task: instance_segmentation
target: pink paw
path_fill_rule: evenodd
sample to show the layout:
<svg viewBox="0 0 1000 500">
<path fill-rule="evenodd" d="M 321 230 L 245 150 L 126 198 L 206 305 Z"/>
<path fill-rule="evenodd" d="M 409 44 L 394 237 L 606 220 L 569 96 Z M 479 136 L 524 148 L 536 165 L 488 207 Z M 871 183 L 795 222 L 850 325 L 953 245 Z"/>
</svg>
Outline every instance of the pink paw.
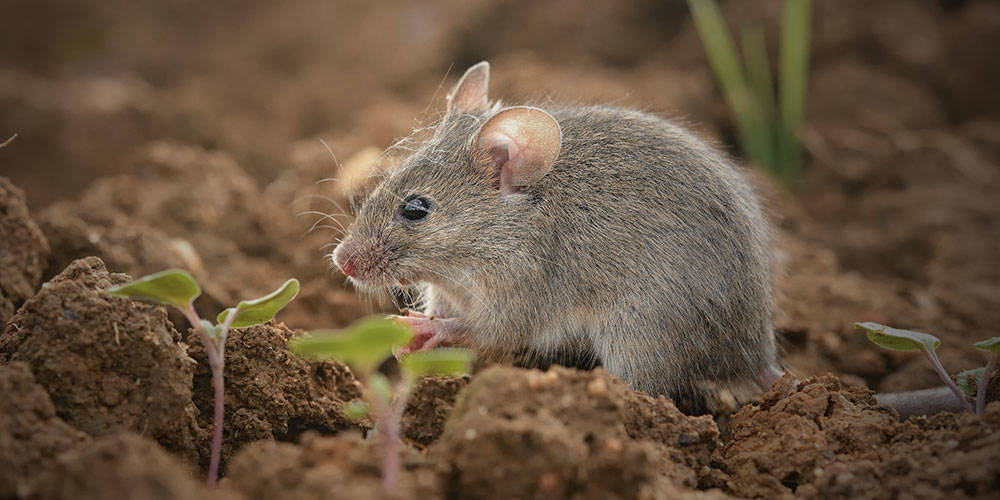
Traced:
<svg viewBox="0 0 1000 500">
<path fill-rule="evenodd" d="M 410 327 L 414 333 L 414 337 L 411 343 L 407 346 L 393 353 L 398 358 L 408 353 L 430 350 L 439 345 L 448 345 L 454 341 L 454 318 L 447 318 L 443 319 L 413 311 L 403 311 L 407 315 L 389 316 L 395 320 Z"/>
</svg>

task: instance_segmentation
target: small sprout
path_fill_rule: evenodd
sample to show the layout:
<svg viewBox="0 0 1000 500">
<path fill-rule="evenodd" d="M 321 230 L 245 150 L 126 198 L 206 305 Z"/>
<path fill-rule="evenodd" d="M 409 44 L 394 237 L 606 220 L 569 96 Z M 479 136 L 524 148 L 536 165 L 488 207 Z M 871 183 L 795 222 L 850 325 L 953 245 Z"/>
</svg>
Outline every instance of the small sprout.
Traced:
<svg viewBox="0 0 1000 500">
<path fill-rule="evenodd" d="M 225 323 L 227 317 L 235 308 L 236 312 L 236 318 L 231 323 L 231 327 L 238 328 L 247 327 L 262 324 L 268 322 L 282 309 L 295 298 L 300 288 L 298 280 L 290 279 L 275 291 L 263 297 L 247 301 L 242 301 L 234 308 L 228 308 L 218 315 L 217 322 L 221 324 Z"/>
<path fill-rule="evenodd" d="M 974 344 L 975 348 L 989 352 L 990 354 L 987 364 L 983 369 L 983 372 L 977 383 L 976 402 L 976 413 L 981 415 L 984 411 L 989 384 L 991 379 L 996 372 L 998 360 L 1000 356 L 1000 337 L 994 337 Z"/>
<path fill-rule="evenodd" d="M 146 276 L 129 283 L 108 289 L 107 293 L 112 295 L 153 302 L 173 306 L 179 309 L 184 309 L 201 294 L 201 289 L 195 280 L 188 272 L 177 269 L 171 269 Z"/>
<path fill-rule="evenodd" d="M 937 374 L 959 400 L 961 405 L 969 412 L 974 411 L 972 406 L 961 389 L 957 386 L 943 366 L 936 354 L 936 350 L 941 344 L 940 339 L 930 334 L 893 328 L 873 322 L 855 323 L 857 329 L 864 330 L 871 341 L 883 347 L 894 350 L 907 351 L 922 351 L 932 365 Z"/>
<path fill-rule="evenodd" d="M 195 279 L 187 272 L 176 268 L 146 276 L 132 282 L 106 290 L 107 294 L 173 306 L 183 313 L 203 343 L 212 373 L 212 384 L 214 391 L 214 426 L 207 484 L 212 488 L 216 484 L 221 456 L 224 410 L 224 360 L 225 341 L 230 328 L 239 328 L 256 325 L 270 320 L 295 297 L 299 289 L 298 280 L 290 279 L 274 292 L 258 299 L 240 302 L 237 307 L 228 309 L 218 316 L 218 325 L 199 317 L 192 303 L 202 292 Z M 235 315 L 228 317 L 232 311 L 236 311 Z"/>
<path fill-rule="evenodd" d="M 1000 354 L 1000 337 L 993 337 L 993 338 L 979 342 L 973 345 L 975 348 L 986 351 L 996 354 Z"/>
<path fill-rule="evenodd" d="M 351 418 L 362 418 L 368 415 L 374 416 L 382 447 L 383 490 L 390 495 L 395 491 L 400 472 L 400 454 L 402 414 L 413 385 L 421 376 L 433 374 L 442 375 L 455 375 L 468 372 L 473 357 L 470 351 L 462 349 L 444 348 L 410 354 L 399 363 L 403 375 L 394 383 L 376 369 L 401 348 L 410 344 L 414 335 L 408 326 L 384 317 L 373 317 L 360 320 L 343 332 L 319 331 L 291 340 L 288 346 L 293 352 L 312 359 L 341 361 L 349 365 L 363 386 L 364 403 L 354 402 L 348 404 L 343 411 Z"/>
</svg>

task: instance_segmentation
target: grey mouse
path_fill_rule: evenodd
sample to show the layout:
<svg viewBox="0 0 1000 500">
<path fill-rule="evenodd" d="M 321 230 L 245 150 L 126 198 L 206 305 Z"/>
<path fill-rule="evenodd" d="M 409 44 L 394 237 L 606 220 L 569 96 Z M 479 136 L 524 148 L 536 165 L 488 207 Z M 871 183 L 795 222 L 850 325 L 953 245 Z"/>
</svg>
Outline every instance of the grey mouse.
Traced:
<svg viewBox="0 0 1000 500">
<path fill-rule="evenodd" d="M 709 386 L 741 393 L 766 389 L 781 373 L 771 322 L 772 301 L 768 228 L 757 199 L 746 179 L 727 157 L 670 121 L 639 111 L 610 107 L 554 107 L 508 106 L 488 100 L 489 64 L 483 61 L 469 69 L 449 95 L 446 113 L 428 140 L 380 181 L 365 201 L 331 258 L 358 288 L 371 291 L 398 286 L 414 286 L 421 294 L 422 311 L 398 317 L 415 329 L 418 339 L 410 349 L 428 349 L 443 343 L 467 345 L 490 357 L 528 353 L 529 358 L 586 366 L 599 364 L 635 389 L 670 397 L 689 410 L 704 409 L 704 393 Z"/>
</svg>

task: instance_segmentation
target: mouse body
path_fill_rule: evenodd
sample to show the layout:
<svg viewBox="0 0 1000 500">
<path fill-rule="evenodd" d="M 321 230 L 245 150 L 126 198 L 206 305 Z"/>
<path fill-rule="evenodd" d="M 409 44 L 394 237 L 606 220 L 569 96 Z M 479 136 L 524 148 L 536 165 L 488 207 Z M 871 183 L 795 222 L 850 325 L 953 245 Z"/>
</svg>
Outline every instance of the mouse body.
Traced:
<svg viewBox="0 0 1000 500">
<path fill-rule="evenodd" d="M 381 180 L 362 205 L 347 234 L 330 256 L 358 287 L 368 290 L 410 285 L 419 291 L 423 308 L 399 318 L 415 329 L 418 340 L 410 349 L 429 349 L 441 343 L 465 344 L 493 358 L 523 352 L 536 359 L 583 365 L 599 364 L 637 390 L 665 395 L 696 409 L 707 387 L 765 389 L 780 373 L 771 321 L 772 303 L 768 227 L 755 195 L 746 179 L 724 155 L 670 121 L 640 111 L 604 106 L 542 108 L 491 103 L 488 98 L 488 63 L 471 67 L 448 96 L 448 109 L 431 137 Z"/>
</svg>

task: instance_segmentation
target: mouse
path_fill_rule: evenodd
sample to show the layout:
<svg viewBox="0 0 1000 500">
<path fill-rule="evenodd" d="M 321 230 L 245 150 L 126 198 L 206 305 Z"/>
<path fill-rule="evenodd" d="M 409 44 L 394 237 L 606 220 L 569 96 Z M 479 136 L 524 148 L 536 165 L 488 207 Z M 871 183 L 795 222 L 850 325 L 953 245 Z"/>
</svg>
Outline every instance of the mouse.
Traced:
<svg viewBox="0 0 1000 500">
<path fill-rule="evenodd" d="M 406 353 L 446 345 L 465 346 L 488 358 L 512 357 L 584 367 L 601 366 L 636 390 L 668 397 L 687 411 L 705 411 L 707 389 L 720 388 L 735 394 L 760 394 L 783 374 L 771 321 L 773 306 L 769 228 L 757 196 L 740 168 L 728 156 L 673 121 L 642 111 L 612 106 L 510 105 L 489 98 L 489 63 L 484 61 L 469 68 L 446 97 L 446 109 L 427 139 L 381 178 L 362 202 L 352 223 L 329 257 L 356 288 L 372 293 L 399 287 L 414 290 L 417 306 L 394 317 L 414 329 L 415 339 Z"/>
</svg>

